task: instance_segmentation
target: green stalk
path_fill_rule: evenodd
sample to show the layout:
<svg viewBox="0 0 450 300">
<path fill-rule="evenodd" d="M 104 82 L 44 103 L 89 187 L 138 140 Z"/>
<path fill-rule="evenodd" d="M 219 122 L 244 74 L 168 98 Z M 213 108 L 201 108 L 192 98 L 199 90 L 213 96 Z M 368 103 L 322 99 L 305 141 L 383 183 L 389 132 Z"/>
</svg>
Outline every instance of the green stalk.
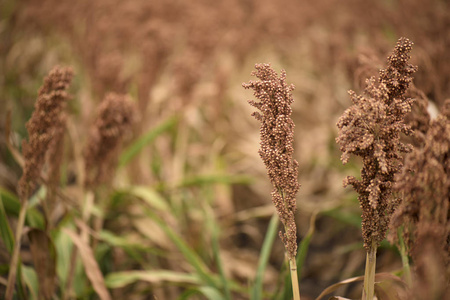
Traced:
<svg viewBox="0 0 450 300">
<path fill-rule="evenodd" d="M 362 300 L 373 300 L 374 294 L 375 279 L 376 259 L 377 246 L 376 241 L 373 241 L 369 250 L 367 253 L 366 257 L 366 261 L 364 281 L 364 286 L 362 296 Z"/>
<path fill-rule="evenodd" d="M 409 287 L 413 286 L 412 285 L 412 280 L 411 273 L 408 256 L 406 252 L 406 248 L 404 240 L 402 234 L 402 229 L 401 226 L 398 230 L 398 236 L 400 247 L 400 251 L 402 262 L 403 267 L 403 271 L 405 278 L 405 280 Z"/>
</svg>

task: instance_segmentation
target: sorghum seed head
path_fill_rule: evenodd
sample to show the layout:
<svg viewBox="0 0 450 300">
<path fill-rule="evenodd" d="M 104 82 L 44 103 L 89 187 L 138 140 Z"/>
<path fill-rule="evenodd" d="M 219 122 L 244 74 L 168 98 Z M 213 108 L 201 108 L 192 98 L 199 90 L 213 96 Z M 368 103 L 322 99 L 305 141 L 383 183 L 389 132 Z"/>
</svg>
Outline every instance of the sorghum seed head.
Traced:
<svg viewBox="0 0 450 300">
<path fill-rule="evenodd" d="M 353 105 L 345 111 L 338 121 L 339 135 L 336 139 L 343 153 L 341 159 L 344 164 L 348 162 L 351 154 L 363 157 L 363 167 L 360 181 L 351 176 L 344 181 L 344 185 L 351 184 L 359 194 L 358 198 L 362 209 L 362 225 L 365 248 L 368 250 L 373 241 L 381 242 L 384 238 L 389 222 L 390 217 L 394 211 L 399 201 L 393 198 L 392 190 L 394 181 L 394 175 L 400 171 L 402 167 L 401 153 L 410 152 L 410 146 L 403 144 L 400 140 L 400 134 L 410 134 L 411 130 L 404 122 L 405 117 L 411 110 L 412 99 L 406 98 L 405 94 L 412 80 L 412 74 L 418 68 L 408 63 L 412 42 L 405 38 L 400 38 L 392 54 L 388 58 L 388 65 L 386 69 L 380 71 L 380 76 L 377 82 L 374 77 L 368 80 L 364 95 L 358 95 L 350 90 L 350 95 Z"/>
<path fill-rule="evenodd" d="M 298 172 L 298 163 L 293 158 L 294 124 L 290 116 L 292 112 L 291 105 L 293 102 L 292 91 L 295 86 L 286 84 L 286 74 L 283 69 L 280 76 L 273 70 L 269 64 L 256 64 L 256 71 L 251 73 L 260 80 L 242 84 L 245 89 L 254 89 L 254 95 L 260 102 L 250 101 L 248 102 L 260 111 L 252 114 L 257 120 L 261 122 L 260 132 L 261 140 L 259 154 L 265 164 L 269 178 L 274 188 L 272 192 L 272 200 L 285 229 L 283 235 L 280 231 L 280 236 L 284 244 L 289 259 L 295 258 L 297 250 L 297 238 L 295 218 L 296 204 L 296 195 L 300 185 L 297 180 Z"/>
</svg>

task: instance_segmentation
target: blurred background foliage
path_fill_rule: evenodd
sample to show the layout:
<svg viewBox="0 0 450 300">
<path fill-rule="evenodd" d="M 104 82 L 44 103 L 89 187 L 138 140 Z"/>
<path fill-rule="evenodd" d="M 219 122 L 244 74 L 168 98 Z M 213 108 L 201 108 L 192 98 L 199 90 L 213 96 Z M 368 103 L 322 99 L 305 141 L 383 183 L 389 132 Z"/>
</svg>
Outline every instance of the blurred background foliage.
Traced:
<svg viewBox="0 0 450 300">
<path fill-rule="evenodd" d="M 326 0 L 270 0 L 114 1 L 0 0 L 0 163 L 0 187 L 4 213 L 13 229 L 19 209 L 16 187 L 22 171 L 5 145 L 6 113 L 11 112 L 11 143 L 18 148 L 27 136 L 25 127 L 44 77 L 54 65 L 68 65 L 74 67 L 75 75 L 71 88 L 70 113 L 60 190 L 71 200 L 60 199 L 58 214 L 54 216 L 58 224 L 50 237 L 56 253 L 57 295 L 64 295 L 73 242 L 65 229 L 76 229 L 84 195 L 80 193 L 77 166 L 97 106 L 107 92 L 128 93 L 139 107 L 139 120 L 120 156 L 114 179 L 90 212 L 104 220 L 101 230 L 93 233 L 95 258 L 105 279 L 105 283 L 114 297 L 134 299 L 249 299 L 259 279 L 264 299 L 283 298 L 286 269 L 282 244 L 276 235 L 277 224 L 270 221 L 274 211 L 270 198 L 271 187 L 258 154 L 259 140 L 258 123 L 250 117 L 252 109 L 245 101 L 253 96 L 240 85 L 248 79 L 255 63 L 271 63 L 276 70 L 286 69 L 288 83 L 294 83 L 295 157 L 300 163 L 298 210 L 299 241 L 307 240 L 309 249 L 301 273 L 300 290 L 304 299 L 313 299 L 328 285 L 362 273 L 365 255 L 360 234 L 360 214 L 355 192 L 342 188 L 343 177 L 360 173 L 358 161 L 342 166 L 335 140 L 337 119 L 351 103 L 346 90 L 362 91 L 365 79 L 376 74 L 399 37 L 404 36 L 415 42 L 411 62 L 419 67 L 413 84 L 438 108 L 450 95 L 450 6 L 446 0 L 348 1 Z M 93 299 L 97 297 L 79 260 L 71 296 L 81 299 Z M 395 249 L 386 243 L 380 251 L 378 271 L 394 271 L 401 268 L 401 261 Z M 45 226 L 39 200 L 46 187 L 41 187 L 35 194 L 27 216 L 27 226 L 41 229 Z M 37 280 L 25 240 L 22 272 L 32 296 Z M 6 277 L 9 259 L 5 232 L 0 250 L 1 275 Z M 338 292 L 357 298 L 361 287 L 351 285 Z M 267 266 L 261 265 L 262 247 L 267 251 Z M 309 220 L 316 214 L 314 235 Z"/>
</svg>

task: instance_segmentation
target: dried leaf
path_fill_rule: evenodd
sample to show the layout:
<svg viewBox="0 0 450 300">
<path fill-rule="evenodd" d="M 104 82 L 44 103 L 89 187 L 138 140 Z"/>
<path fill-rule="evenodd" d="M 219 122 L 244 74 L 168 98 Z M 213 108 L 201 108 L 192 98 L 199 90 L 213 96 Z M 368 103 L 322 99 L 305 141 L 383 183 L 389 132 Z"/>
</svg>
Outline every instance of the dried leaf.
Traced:
<svg viewBox="0 0 450 300">
<path fill-rule="evenodd" d="M 93 288 L 102 300 L 111 300 L 111 297 L 106 287 L 105 283 L 104 278 L 96 261 L 92 250 L 87 243 L 82 240 L 80 236 L 70 229 L 64 228 L 63 230 L 72 240 L 78 249 L 86 272 L 86 274 L 92 284 Z"/>
<path fill-rule="evenodd" d="M 7 114 L 5 124 L 5 137 L 6 145 L 8 149 L 11 153 L 17 163 L 23 168 L 24 164 L 24 159 L 19 150 L 14 147 L 11 143 L 10 139 L 11 125 L 11 111 L 8 111 Z"/>
<path fill-rule="evenodd" d="M 389 281 L 397 285 L 401 288 L 403 289 L 407 289 L 407 284 L 400 278 L 396 276 L 389 273 L 379 273 L 375 275 L 376 286 L 380 284 L 380 282 L 387 281 Z M 316 300 L 320 300 L 322 298 L 326 295 L 331 293 L 335 291 L 342 286 L 348 284 L 359 281 L 363 281 L 364 280 L 364 276 L 357 276 L 359 277 L 355 277 L 347 279 L 332 285 L 328 287 L 324 290 L 322 292 L 316 299 Z M 337 299 L 341 299 L 339 298 L 334 298 Z"/>
<path fill-rule="evenodd" d="M 355 277 L 347 279 L 332 285 L 328 287 L 324 290 L 322 292 L 316 299 L 316 300 L 320 300 L 322 298 L 326 295 L 333 292 L 342 286 L 347 284 L 359 281 L 362 281 L 364 278 L 364 276 L 357 276 L 359 277 Z"/>
</svg>

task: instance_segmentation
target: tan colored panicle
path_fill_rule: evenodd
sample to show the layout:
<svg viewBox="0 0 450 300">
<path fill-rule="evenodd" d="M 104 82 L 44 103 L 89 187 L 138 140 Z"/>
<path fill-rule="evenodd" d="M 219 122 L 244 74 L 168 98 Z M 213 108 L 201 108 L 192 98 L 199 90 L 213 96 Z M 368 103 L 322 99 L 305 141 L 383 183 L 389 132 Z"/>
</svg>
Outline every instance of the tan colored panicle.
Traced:
<svg viewBox="0 0 450 300">
<path fill-rule="evenodd" d="M 120 149 L 124 140 L 124 136 L 131 130 L 131 127 L 136 118 L 136 108 L 130 97 L 113 93 L 109 93 L 101 103 L 98 108 L 96 120 L 91 129 L 86 148 L 84 152 L 86 177 L 85 184 L 90 187 L 106 182 L 111 179 Z"/>
<path fill-rule="evenodd" d="M 28 141 L 23 141 L 22 148 L 25 163 L 22 176 L 19 183 L 19 193 L 22 199 L 28 198 L 30 192 L 35 188 L 40 176 L 45 163 L 46 153 L 53 149 L 54 141 L 61 137 L 61 132 L 64 132 L 65 120 L 64 110 L 67 102 L 70 98 L 67 90 L 71 82 L 73 76 L 73 72 L 71 68 L 63 68 L 57 66 L 50 71 L 38 93 L 38 98 L 32 115 L 26 126 L 29 136 Z M 56 169 L 54 165 L 51 169 Z"/>
<path fill-rule="evenodd" d="M 362 157 L 363 163 L 360 181 L 351 175 L 345 179 L 344 185 L 351 184 L 358 193 L 358 197 L 362 210 L 362 228 L 365 247 L 368 251 L 373 241 L 378 245 L 384 239 L 390 218 L 398 203 L 398 199 L 394 199 L 393 194 L 394 175 L 402 169 L 402 153 L 410 151 L 410 146 L 403 144 L 400 140 L 400 134 L 411 134 L 411 128 L 404 123 L 405 116 L 411 111 L 412 99 L 407 98 L 405 94 L 412 80 L 412 75 L 418 68 L 408 63 L 413 43 L 405 38 L 400 38 L 392 54 L 388 58 L 388 64 L 386 69 L 380 71 L 379 80 L 369 79 L 363 95 L 357 95 L 354 91 L 349 92 L 353 105 L 345 111 L 338 121 L 339 134 L 336 140 L 343 153 L 341 159 L 344 164 L 348 162 L 351 154 Z"/>
<path fill-rule="evenodd" d="M 404 171 L 398 175 L 396 189 L 403 197 L 402 203 L 392 217 L 389 239 L 397 242 L 397 229 L 401 227 L 406 246 L 415 263 L 422 260 L 417 254 L 422 253 L 420 249 L 424 244 L 419 241 L 423 232 L 433 231 L 435 236 L 434 241 L 442 240 L 438 247 L 434 247 L 436 252 L 444 253 L 441 264 L 447 266 L 447 280 L 450 280 L 450 250 L 448 242 L 450 238 L 450 216 L 449 212 L 450 206 L 450 100 L 449 98 L 441 109 L 441 114 L 435 119 L 431 120 L 424 138 L 425 142 L 423 146 L 415 149 L 406 156 Z M 440 232 L 440 237 L 435 235 Z"/>
<path fill-rule="evenodd" d="M 286 74 L 283 69 L 280 76 L 273 70 L 269 64 L 256 64 L 256 71 L 251 73 L 260 80 L 242 84 L 245 89 L 254 89 L 254 95 L 260 102 L 250 101 L 248 102 L 260 111 L 252 114 L 261 123 L 260 132 L 261 140 L 259 153 L 266 167 L 269 178 L 274 188 L 272 192 L 272 200 L 285 229 L 284 233 L 279 232 L 282 239 L 289 259 L 295 258 L 297 250 L 297 235 L 295 219 L 296 203 L 296 195 L 300 185 L 297 180 L 298 172 L 298 163 L 293 158 L 294 124 L 290 116 L 292 112 L 291 105 L 293 102 L 292 91 L 295 86 L 286 84 Z"/>
</svg>

